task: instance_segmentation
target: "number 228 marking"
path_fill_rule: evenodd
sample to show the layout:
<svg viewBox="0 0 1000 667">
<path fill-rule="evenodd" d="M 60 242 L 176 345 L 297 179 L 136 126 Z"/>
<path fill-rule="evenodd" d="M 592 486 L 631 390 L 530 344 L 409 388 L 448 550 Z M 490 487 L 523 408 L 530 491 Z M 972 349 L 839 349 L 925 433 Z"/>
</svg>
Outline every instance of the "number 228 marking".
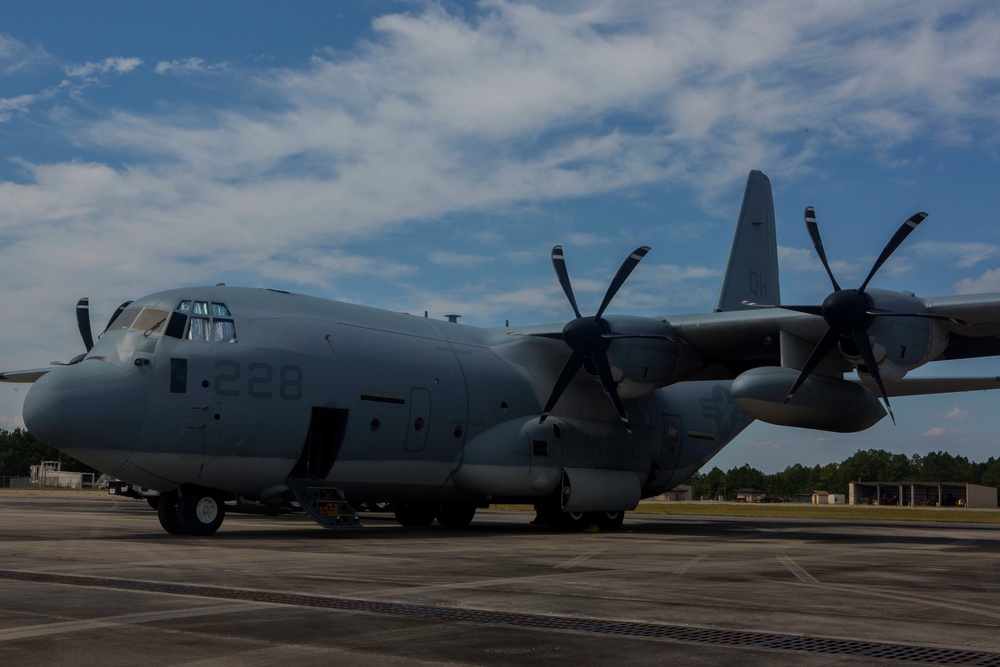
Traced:
<svg viewBox="0 0 1000 667">
<path fill-rule="evenodd" d="M 216 370 L 221 371 L 215 378 L 214 390 L 217 395 L 228 397 L 239 397 L 245 384 L 247 396 L 260 399 L 269 399 L 274 397 L 274 391 L 276 387 L 278 397 L 285 400 L 300 400 L 303 394 L 303 372 L 300 367 L 292 365 L 279 366 L 276 376 L 273 365 L 262 362 L 252 362 L 247 367 L 247 379 L 243 380 L 242 366 L 239 362 L 228 360 L 220 360 L 215 363 Z"/>
</svg>

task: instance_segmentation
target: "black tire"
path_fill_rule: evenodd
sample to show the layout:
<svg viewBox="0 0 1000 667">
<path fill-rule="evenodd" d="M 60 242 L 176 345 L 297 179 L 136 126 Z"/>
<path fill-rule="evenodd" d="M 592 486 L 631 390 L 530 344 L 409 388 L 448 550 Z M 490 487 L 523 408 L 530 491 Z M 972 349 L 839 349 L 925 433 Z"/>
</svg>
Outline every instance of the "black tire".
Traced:
<svg viewBox="0 0 1000 667">
<path fill-rule="evenodd" d="M 206 536 L 214 534 L 222 524 L 225 514 L 225 506 L 221 495 L 214 491 L 198 487 L 183 487 L 177 506 L 177 516 L 180 524 L 187 534 L 198 536 Z"/>
<path fill-rule="evenodd" d="M 589 512 L 563 512 L 553 514 L 550 521 L 550 526 L 556 530 L 568 532 L 581 532 L 595 525 L 596 521 L 595 513 Z"/>
<path fill-rule="evenodd" d="M 614 532 L 619 530 L 623 524 L 625 515 L 624 511 L 603 511 L 603 512 L 594 512 L 596 525 L 603 531 L 608 532 Z"/>
<path fill-rule="evenodd" d="M 433 504 L 410 503 L 396 504 L 394 512 L 396 520 L 403 526 L 412 527 L 426 527 L 432 525 L 437 513 L 437 505 Z"/>
<path fill-rule="evenodd" d="M 472 521 L 476 511 L 476 506 L 471 503 L 442 503 L 438 509 L 436 517 L 439 524 L 448 528 L 466 528 Z"/>
<path fill-rule="evenodd" d="M 187 532 L 180 521 L 177 509 L 179 499 L 177 491 L 161 493 L 157 507 L 157 513 L 159 521 L 164 530 L 172 535 L 186 535 Z"/>
<path fill-rule="evenodd" d="M 147 503 L 152 509 L 157 510 L 158 508 L 160 496 L 147 496 L 145 499 Z"/>
</svg>

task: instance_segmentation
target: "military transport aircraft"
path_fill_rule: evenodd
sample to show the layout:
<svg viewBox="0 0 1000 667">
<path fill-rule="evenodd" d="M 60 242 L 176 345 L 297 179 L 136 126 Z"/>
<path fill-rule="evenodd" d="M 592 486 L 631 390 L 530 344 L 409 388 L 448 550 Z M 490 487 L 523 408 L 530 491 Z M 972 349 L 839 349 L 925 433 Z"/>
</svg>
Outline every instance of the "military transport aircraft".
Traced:
<svg viewBox="0 0 1000 667">
<path fill-rule="evenodd" d="M 779 425 L 843 432 L 866 430 L 886 415 L 890 396 L 997 388 L 1000 378 L 905 378 L 907 372 L 933 360 L 1000 355 L 1000 295 L 925 298 L 868 287 L 875 273 L 925 216 L 922 212 L 903 222 L 859 288 L 841 289 L 827 260 L 813 210 L 806 209 L 806 225 L 834 290 L 820 305 L 784 305 L 780 300 L 774 214 L 770 182 L 760 171 L 750 173 L 715 313 L 648 318 L 605 314 L 613 298 L 649 248 L 638 248 L 626 258 L 594 315 L 583 314 L 577 304 L 561 246 L 551 252 L 555 273 L 575 316 L 568 323 L 487 329 L 271 290 L 215 286 L 167 290 L 122 305 L 94 343 L 86 299 L 76 309 L 86 352 L 63 365 L 0 374 L 2 382 L 34 382 L 24 399 L 24 424 L 39 439 L 108 474 L 161 491 L 157 512 L 163 528 L 173 534 L 210 535 L 220 527 L 229 501 L 245 500 L 278 506 L 296 501 L 324 527 L 358 526 L 352 504 L 391 501 L 400 524 L 466 526 L 478 508 L 492 502 L 534 503 L 542 520 L 557 528 L 619 528 L 624 511 L 681 483 L 756 419 Z"/>
</svg>

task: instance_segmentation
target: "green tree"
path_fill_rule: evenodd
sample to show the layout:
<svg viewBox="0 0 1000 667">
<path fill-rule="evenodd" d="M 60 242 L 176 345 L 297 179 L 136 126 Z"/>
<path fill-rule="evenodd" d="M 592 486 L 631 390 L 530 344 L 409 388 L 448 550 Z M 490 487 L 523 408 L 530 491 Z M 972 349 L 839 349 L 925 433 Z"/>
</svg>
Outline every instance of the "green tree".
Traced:
<svg viewBox="0 0 1000 667">
<path fill-rule="evenodd" d="M 955 456 L 947 452 L 940 451 L 927 453 L 922 459 L 922 464 L 919 473 L 921 481 L 934 482 L 966 482 L 972 479 L 974 466 L 965 456 Z"/>
<path fill-rule="evenodd" d="M 734 495 L 736 490 L 746 488 L 763 489 L 765 482 L 765 475 L 760 471 L 753 468 L 748 464 L 744 464 L 743 466 L 729 470 L 726 474 L 728 495 Z"/>
<path fill-rule="evenodd" d="M 38 464 L 43 461 L 61 461 L 65 470 L 84 472 L 96 472 L 91 468 L 36 439 L 31 433 L 17 427 L 13 432 L 0 429 L 0 475 L 7 476 L 28 476 L 30 472 L 30 466 Z"/>
</svg>

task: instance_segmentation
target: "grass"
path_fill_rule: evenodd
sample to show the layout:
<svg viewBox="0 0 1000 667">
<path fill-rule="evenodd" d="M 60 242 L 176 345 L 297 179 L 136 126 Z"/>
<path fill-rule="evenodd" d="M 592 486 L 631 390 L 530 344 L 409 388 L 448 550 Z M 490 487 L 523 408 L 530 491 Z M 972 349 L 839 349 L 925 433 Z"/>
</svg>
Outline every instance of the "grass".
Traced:
<svg viewBox="0 0 1000 667">
<path fill-rule="evenodd" d="M 1000 510 L 986 509 L 952 508 L 830 505 L 734 503 L 726 502 L 700 501 L 696 502 L 642 502 L 632 513 L 683 516 L 790 518 L 895 521 L 1000 524 Z M 531 505 L 491 505 L 492 509 L 534 511 Z"/>
</svg>

